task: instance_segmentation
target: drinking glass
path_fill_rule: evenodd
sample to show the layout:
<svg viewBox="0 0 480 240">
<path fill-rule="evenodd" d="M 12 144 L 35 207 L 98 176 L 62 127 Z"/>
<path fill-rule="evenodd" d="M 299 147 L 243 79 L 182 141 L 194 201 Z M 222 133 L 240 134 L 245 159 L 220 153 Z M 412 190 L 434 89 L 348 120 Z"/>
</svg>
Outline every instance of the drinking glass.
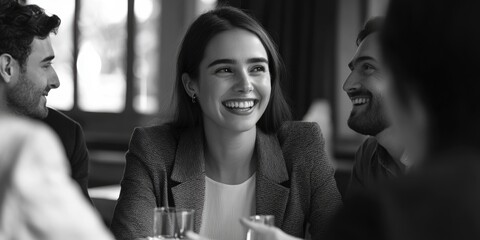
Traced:
<svg viewBox="0 0 480 240">
<path fill-rule="evenodd" d="M 186 231 L 193 231 L 194 225 L 194 209 L 188 209 L 169 207 L 158 207 L 154 209 L 154 226 L 153 230 L 155 239 L 186 239 Z"/>
<path fill-rule="evenodd" d="M 254 215 L 249 217 L 249 220 L 254 222 L 261 223 L 268 226 L 274 226 L 274 222 L 275 218 L 273 215 Z M 260 238 L 253 230 L 249 229 L 247 233 L 246 240 L 256 240 L 260 239 Z"/>
</svg>

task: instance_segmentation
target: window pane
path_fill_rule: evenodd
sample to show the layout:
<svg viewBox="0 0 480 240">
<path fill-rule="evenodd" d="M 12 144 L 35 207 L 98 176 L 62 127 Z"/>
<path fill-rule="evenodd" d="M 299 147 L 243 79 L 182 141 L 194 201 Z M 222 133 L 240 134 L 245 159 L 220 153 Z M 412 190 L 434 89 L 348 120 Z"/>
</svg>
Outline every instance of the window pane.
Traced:
<svg viewBox="0 0 480 240">
<path fill-rule="evenodd" d="M 137 25 L 137 32 L 135 42 L 135 52 L 134 73 L 135 85 L 133 102 L 135 110 L 141 113 L 155 113 L 158 109 L 158 86 L 160 46 L 160 30 L 158 26 L 160 27 L 161 1 L 155 0 L 135 0 L 135 4 L 134 6 Z"/>
<path fill-rule="evenodd" d="M 81 4 L 79 24 L 80 37 L 79 46 L 79 53 L 77 61 L 79 93 L 79 107 L 85 111 L 102 112 L 121 112 L 125 106 L 126 84 L 125 76 L 126 52 L 126 23 L 128 7 L 128 0 L 82 0 Z"/>
<path fill-rule="evenodd" d="M 207 11 L 214 9 L 217 5 L 217 0 L 197 0 L 196 13 L 198 15 L 199 15 Z"/>
<path fill-rule="evenodd" d="M 53 48 L 55 53 L 54 66 L 60 81 L 60 87 L 51 91 L 49 94 L 47 104 L 55 108 L 63 110 L 70 110 L 73 106 L 73 95 L 74 91 L 73 74 L 72 65 L 73 67 L 73 24 L 75 4 L 75 0 L 64 0 L 60 1 L 42 0 L 29 0 L 27 4 L 36 4 L 45 9 L 46 13 L 50 15 L 53 14 L 57 15 L 62 21 L 56 36 L 52 35 L 51 37 Z"/>
</svg>

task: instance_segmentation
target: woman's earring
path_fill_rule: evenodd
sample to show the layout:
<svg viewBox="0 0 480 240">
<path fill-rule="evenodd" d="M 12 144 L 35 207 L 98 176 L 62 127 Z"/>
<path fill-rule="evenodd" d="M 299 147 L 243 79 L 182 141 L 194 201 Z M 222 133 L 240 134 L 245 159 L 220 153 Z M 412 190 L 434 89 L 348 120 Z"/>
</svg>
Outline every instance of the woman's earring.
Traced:
<svg viewBox="0 0 480 240">
<path fill-rule="evenodd" d="M 196 103 L 196 99 L 197 97 L 195 93 L 194 93 L 191 98 L 193 104 L 194 103 L 195 104 Z"/>
</svg>

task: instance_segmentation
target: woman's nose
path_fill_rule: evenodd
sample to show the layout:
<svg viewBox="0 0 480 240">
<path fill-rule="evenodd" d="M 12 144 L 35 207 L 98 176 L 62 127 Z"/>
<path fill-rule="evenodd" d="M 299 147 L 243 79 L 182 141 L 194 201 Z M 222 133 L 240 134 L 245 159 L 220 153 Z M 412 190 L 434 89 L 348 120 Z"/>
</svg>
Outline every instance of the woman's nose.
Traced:
<svg viewBox="0 0 480 240">
<path fill-rule="evenodd" d="M 236 90 L 240 92 L 245 92 L 247 93 L 253 91 L 253 86 L 251 80 L 251 76 L 250 76 L 246 73 L 242 72 L 242 73 L 237 75 L 237 81 Z"/>
</svg>

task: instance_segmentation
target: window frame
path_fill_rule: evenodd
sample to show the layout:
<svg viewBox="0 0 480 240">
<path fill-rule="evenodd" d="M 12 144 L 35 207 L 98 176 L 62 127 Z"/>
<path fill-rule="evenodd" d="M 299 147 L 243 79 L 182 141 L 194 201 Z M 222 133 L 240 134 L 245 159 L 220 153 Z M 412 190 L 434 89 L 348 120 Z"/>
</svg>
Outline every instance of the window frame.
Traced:
<svg viewBox="0 0 480 240">
<path fill-rule="evenodd" d="M 161 101 L 166 100 L 160 95 L 171 94 L 175 79 L 175 62 L 177 50 L 171 46 L 178 46 L 187 27 L 194 18 L 197 1 L 185 0 L 161 0 L 162 9 L 159 34 L 160 40 L 159 74 L 158 79 L 165 79 L 158 84 L 160 94 L 156 98 L 159 103 L 159 109 L 156 113 L 148 114 L 137 112 L 134 108 L 134 94 L 133 90 L 135 86 L 134 68 L 135 54 L 136 22 L 134 8 L 135 0 L 128 0 L 128 9 L 126 25 L 127 30 L 125 71 L 126 83 L 125 106 L 122 112 L 91 112 L 80 109 L 78 102 L 79 98 L 77 61 L 79 53 L 80 35 L 79 23 L 82 0 L 75 0 L 75 6 L 73 24 L 73 54 L 72 69 L 74 89 L 73 94 L 73 107 L 69 110 L 60 110 L 79 123 L 83 128 L 85 136 L 89 149 L 102 149 L 125 150 L 131 135 L 135 127 L 164 123 L 172 119 L 172 111 L 168 108 L 170 104 Z"/>
</svg>

